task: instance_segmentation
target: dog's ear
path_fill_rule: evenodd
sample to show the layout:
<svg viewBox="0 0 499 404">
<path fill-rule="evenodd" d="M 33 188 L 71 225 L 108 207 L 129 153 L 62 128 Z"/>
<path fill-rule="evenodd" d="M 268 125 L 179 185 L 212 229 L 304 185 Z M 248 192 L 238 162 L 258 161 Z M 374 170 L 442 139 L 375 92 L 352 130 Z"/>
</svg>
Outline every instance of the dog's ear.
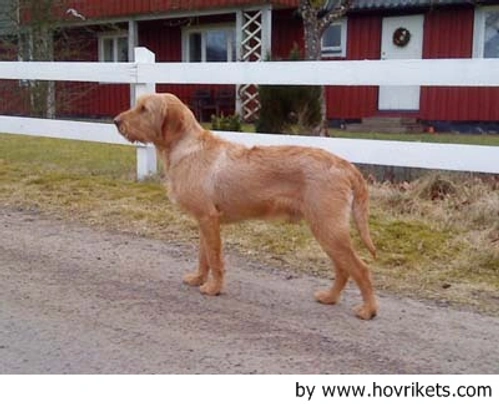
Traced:
<svg viewBox="0 0 499 404">
<path fill-rule="evenodd" d="M 178 139 L 186 132 L 187 116 L 186 111 L 187 107 L 179 100 L 175 97 L 165 94 L 162 98 L 162 109 L 161 113 L 163 121 L 161 130 L 163 139 L 168 143 L 171 143 Z"/>
</svg>

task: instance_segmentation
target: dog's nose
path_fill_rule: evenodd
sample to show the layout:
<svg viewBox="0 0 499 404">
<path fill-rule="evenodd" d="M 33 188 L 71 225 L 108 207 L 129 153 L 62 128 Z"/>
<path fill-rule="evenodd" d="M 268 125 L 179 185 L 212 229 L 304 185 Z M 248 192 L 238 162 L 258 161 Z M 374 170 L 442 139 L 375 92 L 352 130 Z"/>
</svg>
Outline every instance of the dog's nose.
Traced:
<svg viewBox="0 0 499 404">
<path fill-rule="evenodd" d="M 113 121 L 115 125 L 119 128 L 120 125 L 122 121 L 120 117 L 118 116 L 116 117 L 115 117 Z"/>
</svg>

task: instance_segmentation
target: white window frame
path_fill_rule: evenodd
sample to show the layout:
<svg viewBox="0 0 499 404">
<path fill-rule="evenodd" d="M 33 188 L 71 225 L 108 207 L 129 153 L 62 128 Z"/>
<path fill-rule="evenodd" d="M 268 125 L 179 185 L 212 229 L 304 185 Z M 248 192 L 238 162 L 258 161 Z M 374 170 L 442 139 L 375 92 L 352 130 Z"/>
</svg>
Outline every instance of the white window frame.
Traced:
<svg viewBox="0 0 499 404">
<path fill-rule="evenodd" d="M 499 6 L 486 6 L 482 7 L 476 7 L 475 10 L 474 27 L 473 50 L 473 58 L 484 58 L 485 44 L 485 14 L 491 11 L 495 11 L 499 12 Z"/>
<path fill-rule="evenodd" d="M 345 17 L 333 22 L 328 28 L 334 26 L 341 25 L 341 42 L 340 46 L 330 47 L 324 46 L 323 39 L 321 37 L 321 55 L 323 58 L 327 58 L 346 57 L 347 49 L 347 28 L 348 22 L 346 17 Z"/>
<path fill-rule="evenodd" d="M 117 32 L 100 34 L 98 38 L 98 58 L 99 62 L 106 62 L 104 59 L 104 41 L 111 39 L 113 40 L 113 61 L 106 61 L 109 63 L 118 63 L 118 52 L 119 48 L 118 44 L 118 40 L 123 38 L 127 40 L 127 46 L 129 46 L 128 33 L 123 31 L 119 31 L 121 32 Z M 129 55 L 129 49 L 128 52 Z"/>
<path fill-rule="evenodd" d="M 230 31 L 233 40 L 228 40 L 227 47 L 227 62 L 234 62 L 237 60 L 233 60 L 234 51 L 233 46 L 236 46 L 236 28 L 235 24 L 216 24 L 214 25 L 203 25 L 192 27 L 183 28 L 182 33 L 182 62 L 190 62 L 189 58 L 190 54 L 190 46 L 189 35 L 195 33 L 201 34 L 201 63 L 206 62 L 206 33 L 216 31 Z"/>
</svg>

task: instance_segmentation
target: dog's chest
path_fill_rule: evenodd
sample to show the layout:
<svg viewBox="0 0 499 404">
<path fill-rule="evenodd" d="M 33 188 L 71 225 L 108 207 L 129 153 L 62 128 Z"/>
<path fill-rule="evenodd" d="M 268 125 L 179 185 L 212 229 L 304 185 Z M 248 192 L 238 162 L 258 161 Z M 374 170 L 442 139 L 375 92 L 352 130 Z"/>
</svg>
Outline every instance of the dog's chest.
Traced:
<svg viewBox="0 0 499 404">
<path fill-rule="evenodd" d="M 168 197 L 171 202 L 172 203 L 185 211 L 190 212 L 200 210 L 196 207 L 206 202 L 206 193 L 202 186 L 202 182 L 193 180 L 193 178 L 189 178 L 189 174 L 184 172 L 180 177 L 173 175 L 167 180 Z"/>
<path fill-rule="evenodd" d="M 175 190 L 171 181 L 169 180 L 167 180 L 165 185 L 167 190 L 167 195 L 171 203 L 175 205 L 178 205 L 178 200 L 176 195 Z"/>
</svg>

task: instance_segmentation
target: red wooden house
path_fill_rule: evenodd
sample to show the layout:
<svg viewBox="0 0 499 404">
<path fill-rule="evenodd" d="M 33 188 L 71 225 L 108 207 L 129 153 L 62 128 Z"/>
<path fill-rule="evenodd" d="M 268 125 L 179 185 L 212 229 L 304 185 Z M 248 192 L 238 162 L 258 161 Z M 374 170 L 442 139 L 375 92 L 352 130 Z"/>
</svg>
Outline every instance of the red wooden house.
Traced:
<svg viewBox="0 0 499 404">
<path fill-rule="evenodd" d="M 187 62 L 259 60 L 271 53 L 275 57 L 286 58 L 295 43 L 303 44 L 302 22 L 297 11 L 298 0 L 169 0 L 70 0 L 64 14 L 65 32 L 81 43 L 85 37 L 85 47 L 71 59 L 109 62 L 132 60 L 131 49 L 137 45 L 146 47 L 155 53 L 157 62 Z M 401 58 L 499 58 L 499 1 L 447 0 L 354 0 L 353 6 L 345 17 L 331 26 L 323 38 L 323 58 L 355 60 Z M 409 117 L 424 122 L 476 122 L 491 124 L 499 122 L 499 88 L 479 88 L 339 86 L 327 88 L 328 119 L 338 122 L 359 121 L 365 118 L 380 116 Z M 71 83 L 88 95 L 67 105 L 58 105 L 58 114 L 108 117 L 129 106 L 129 86 L 78 84 Z M 252 107 L 244 88 L 236 92 L 233 86 L 158 85 L 158 90 L 175 92 L 186 102 L 192 105 L 204 94 L 198 90 L 206 90 L 211 96 L 208 107 L 243 111 Z"/>
</svg>

